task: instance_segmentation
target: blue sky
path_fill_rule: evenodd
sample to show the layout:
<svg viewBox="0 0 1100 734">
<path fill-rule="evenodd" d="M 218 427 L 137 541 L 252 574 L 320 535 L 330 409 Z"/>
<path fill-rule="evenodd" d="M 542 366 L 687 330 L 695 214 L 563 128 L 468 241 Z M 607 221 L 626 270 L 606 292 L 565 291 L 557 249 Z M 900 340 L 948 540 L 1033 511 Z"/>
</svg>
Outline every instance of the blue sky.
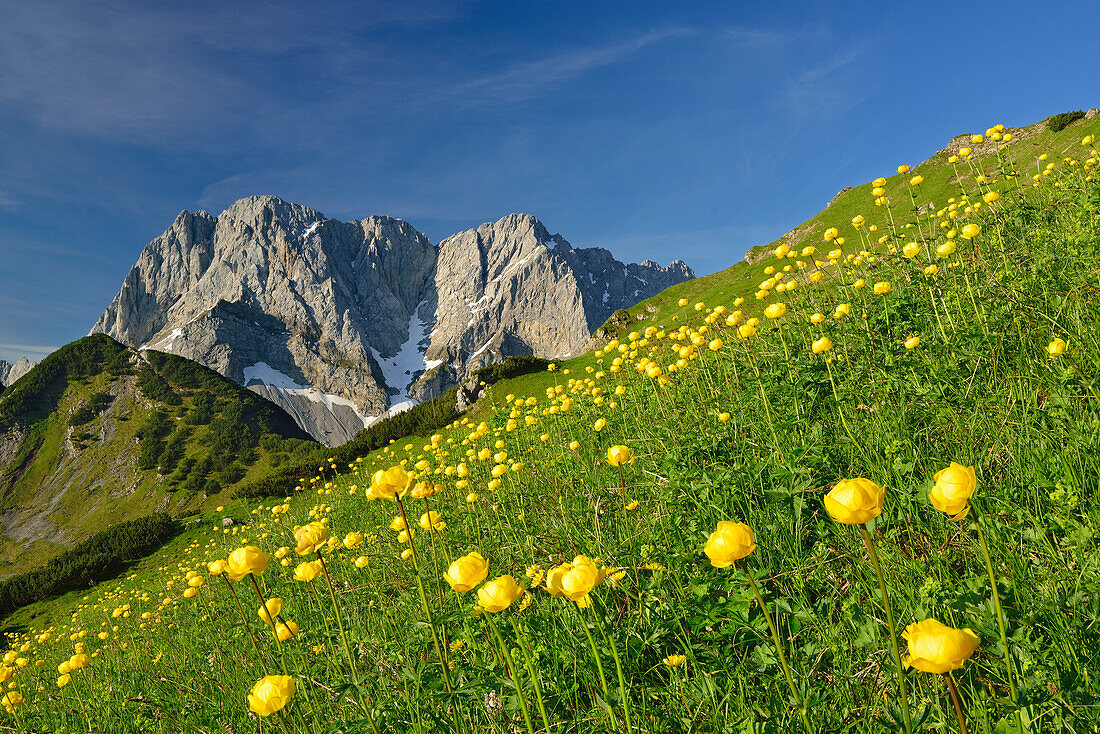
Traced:
<svg viewBox="0 0 1100 734">
<path fill-rule="evenodd" d="M 702 275 L 729 266 L 753 245 L 768 242 L 814 214 L 841 188 L 925 159 L 958 133 L 1032 123 L 1057 112 L 1099 105 L 1100 10 L 1095 2 L 906 3 L 758 2 L 345 2 L 0 2 L 0 359 L 40 358 L 53 348 L 84 335 L 112 298 L 144 244 L 164 231 L 181 209 L 218 211 L 242 196 L 271 192 L 344 220 L 382 213 L 406 219 L 434 240 L 514 211 L 529 212 L 577 246 L 603 245 L 625 260 L 683 258 Z"/>
</svg>

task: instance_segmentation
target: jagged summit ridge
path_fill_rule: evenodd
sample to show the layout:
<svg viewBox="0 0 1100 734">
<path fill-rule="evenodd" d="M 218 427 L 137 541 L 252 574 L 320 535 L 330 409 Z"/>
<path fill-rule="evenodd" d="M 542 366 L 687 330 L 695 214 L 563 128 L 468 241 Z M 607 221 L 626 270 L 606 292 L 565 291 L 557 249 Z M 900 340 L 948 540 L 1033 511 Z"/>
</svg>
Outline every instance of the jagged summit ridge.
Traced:
<svg viewBox="0 0 1100 734">
<path fill-rule="evenodd" d="M 32 369 L 36 363 L 29 360 L 25 357 L 22 357 L 13 364 L 0 359 L 0 391 L 12 384 L 21 377 Z"/>
<path fill-rule="evenodd" d="M 343 442 L 379 417 L 442 392 L 477 366 L 517 353 L 559 358 L 577 352 L 615 309 L 627 307 L 695 274 L 679 260 L 665 269 L 651 262 L 624 265 L 603 248 L 573 248 L 560 234 L 551 234 L 535 216 L 517 213 L 446 238 L 436 246 L 406 221 L 382 215 L 347 222 L 328 218 L 316 210 L 271 196 L 254 196 L 237 201 L 214 218 L 205 212 L 182 212 L 164 234 L 147 244 L 114 300 L 92 328 L 132 346 L 171 352 L 205 365 L 279 403 L 310 433 L 331 446 Z"/>
</svg>

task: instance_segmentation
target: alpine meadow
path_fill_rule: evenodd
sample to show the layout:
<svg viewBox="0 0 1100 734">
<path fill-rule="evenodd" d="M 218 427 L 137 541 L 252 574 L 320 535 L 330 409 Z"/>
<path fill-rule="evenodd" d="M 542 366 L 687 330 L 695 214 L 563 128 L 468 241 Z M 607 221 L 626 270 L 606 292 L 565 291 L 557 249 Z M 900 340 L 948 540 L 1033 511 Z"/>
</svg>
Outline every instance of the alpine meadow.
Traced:
<svg viewBox="0 0 1100 734">
<path fill-rule="evenodd" d="M 251 490 L 196 485 L 170 521 L 154 515 L 163 545 L 133 541 L 94 579 L 77 574 L 14 608 L 4 620 L 2 728 L 22 732 L 520 733 L 659 732 L 1081 732 L 1100 732 L 1100 312 L 1100 115 L 1070 114 L 1017 129 L 1001 125 L 956 138 L 926 161 L 841 192 L 820 214 L 724 271 L 682 282 L 611 316 L 580 355 L 525 370 L 475 373 L 476 403 L 453 410 L 454 390 L 434 399 L 448 406 L 379 421 L 344 449 L 320 447 L 280 413 L 242 447 L 233 480 L 260 480 Z M 54 401 L 79 411 L 88 395 L 136 382 L 131 351 L 97 337 L 118 363 L 112 377 L 59 386 Z M 127 386 L 133 408 L 171 425 L 186 418 Z M 221 412 L 260 410 L 204 370 L 198 377 L 219 390 Z M 113 411 L 98 406 L 70 422 L 91 437 Z M 197 378 L 172 382 L 184 408 L 201 403 Z M 0 393 L 0 414 L 30 388 L 25 376 Z M 200 457 L 214 467 L 224 456 L 180 444 L 177 459 Z M 416 433 L 385 434 L 387 423 Z"/>
</svg>

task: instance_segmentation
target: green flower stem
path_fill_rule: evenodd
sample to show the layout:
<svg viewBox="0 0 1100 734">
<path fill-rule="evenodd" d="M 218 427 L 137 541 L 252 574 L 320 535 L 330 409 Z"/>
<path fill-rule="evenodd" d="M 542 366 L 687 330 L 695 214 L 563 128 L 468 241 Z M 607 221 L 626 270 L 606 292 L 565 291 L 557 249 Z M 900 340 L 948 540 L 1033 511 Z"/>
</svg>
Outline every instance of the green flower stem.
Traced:
<svg viewBox="0 0 1100 734">
<path fill-rule="evenodd" d="M 513 619 L 512 624 L 522 651 L 528 673 L 535 689 L 538 707 L 545 731 L 549 733 L 551 729 L 546 712 L 543 696 L 537 674 L 535 662 L 531 653 L 525 629 L 517 619 Z"/>
<path fill-rule="evenodd" d="M 358 691 L 359 687 L 359 681 L 356 665 L 351 653 L 339 605 L 336 598 L 331 576 L 321 552 L 317 550 L 316 552 L 326 578 L 332 604 L 344 649 L 350 666 L 352 679 Z M 374 733 L 378 734 L 378 729 L 370 710 L 370 705 L 363 698 L 363 694 L 359 690 L 360 702 Z"/>
<path fill-rule="evenodd" d="M 783 672 L 793 698 L 798 706 L 798 712 L 804 728 L 807 734 L 813 734 L 813 730 L 808 720 L 804 703 L 799 694 L 792 677 L 776 624 L 752 575 L 746 565 L 743 569 L 746 576 L 760 606 L 769 627 L 774 644 L 776 648 Z"/>
<path fill-rule="evenodd" d="M 606 678 L 600 657 L 593 638 L 589 629 L 587 621 L 582 614 L 578 611 L 578 618 L 585 632 L 591 650 L 596 663 L 604 697 L 604 699 L 608 706 L 607 710 L 613 726 L 616 730 L 618 726 L 617 721 L 609 702 L 609 692 Z"/>
<path fill-rule="evenodd" d="M 400 496 L 396 495 L 395 500 L 399 508 L 408 536 L 409 547 L 412 551 L 412 555 L 421 604 L 427 617 L 432 634 L 434 647 L 441 664 L 446 689 L 448 694 L 453 695 L 453 689 L 449 674 L 449 668 L 442 649 L 434 617 L 429 606 L 423 580 L 420 574 L 418 557 L 413 540 L 413 531 L 408 522 L 404 506 Z"/>
<path fill-rule="evenodd" d="M 286 663 L 278 633 L 275 615 L 268 614 L 271 628 L 276 641 L 280 656 L 280 662 L 284 675 L 288 675 Z M 261 609 L 267 609 L 266 601 L 260 590 L 258 583 L 254 574 L 248 574 L 257 596 L 260 603 Z"/>
<path fill-rule="evenodd" d="M 223 577 L 235 601 L 246 631 L 253 644 L 261 670 L 265 676 L 268 675 L 263 655 L 256 639 L 248 625 L 248 619 L 240 600 L 231 582 L 227 576 Z"/>
<path fill-rule="evenodd" d="M 964 710 L 954 682 L 949 672 L 943 674 L 957 717 L 961 734 L 968 734 L 968 729 L 966 723 L 965 711 Z"/>
<path fill-rule="evenodd" d="M 483 616 L 491 629 L 501 649 L 507 670 L 514 684 L 527 730 L 531 734 L 535 734 L 523 691 L 522 683 L 519 679 L 511 654 L 489 612 L 484 612 Z"/>
<path fill-rule="evenodd" d="M 604 638 L 612 654 L 616 667 L 617 677 L 619 682 L 620 694 L 622 701 L 627 732 L 633 731 L 627 688 L 620 658 L 615 645 L 608 634 L 602 623 L 597 618 L 597 623 Z"/>
<path fill-rule="evenodd" d="M 1005 620 L 999 596 L 996 579 L 987 542 L 982 529 L 977 509 L 975 509 L 975 525 L 987 572 L 991 585 L 992 598 L 998 625 L 998 629 L 1005 655 L 1005 663 L 1011 698 L 1015 708 L 1014 712 L 1017 728 L 1020 732 L 1029 731 L 1025 728 L 1018 706 L 1017 692 L 1014 677 L 1013 660 L 1007 639 Z"/>
<path fill-rule="evenodd" d="M 861 445 L 854 435 L 847 421 L 840 401 L 837 392 L 836 384 L 830 359 L 826 356 L 825 360 L 834 396 L 834 400 L 844 428 L 846 433 L 855 446 L 863 453 L 863 449 Z"/>
<path fill-rule="evenodd" d="M 888 635 L 892 654 L 898 671 L 897 676 L 899 691 L 905 726 L 906 734 L 912 734 L 913 730 L 904 670 L 896 637 L 896 627 L 892 608 L 887 591 L 877 550 L 873 539 L 863 523 L 857 526 L 863 538 L 877 578 L 887 617 Z"/>
</svg>

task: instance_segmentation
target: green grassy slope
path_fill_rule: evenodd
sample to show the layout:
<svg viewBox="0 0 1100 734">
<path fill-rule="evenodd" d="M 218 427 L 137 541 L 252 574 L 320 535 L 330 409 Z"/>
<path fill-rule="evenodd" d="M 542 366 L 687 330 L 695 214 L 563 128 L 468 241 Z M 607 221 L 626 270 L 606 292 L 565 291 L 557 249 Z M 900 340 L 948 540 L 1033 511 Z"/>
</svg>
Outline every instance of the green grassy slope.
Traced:
<svg viewBox="0 0 1100 734">
<path fill-rule="evenodd" d="M 680 328 L 641 327 L 638 337 L 540 373 L 502 382 L 478 412 L 429 437 L 409 437 L 354 461 L 324 466 L 286 501 L 236 500 L 180 536 L 125 578 L 55 602 L 27 607 L 9 619 L 13 688 L 27 699 L 16 712 L 33 731 L 94 725 L 109 731 L 466 731 L 821 732 L 952 731 L 956 720 L 941 677 L 913 667 L 899 677 L 891 640 L 906 654 L 905 628 L 930 619 L 973 631 L 978 647 L 953 672 L 972 732 L 1095 731 L 1100 611 L 1100 465 L 1093 449 L 1100 437 L 1100 198 L 1095 151 L 1078 147 L 1034 188 L 1026 176 L 967 183 L 970 198 L 996 190 L 994 205 L 938 217 L 935 209 L 897 222 L 915 221 L 928 240 L 920 257 L 858 255 L 843 263 L 847 277 L 768 296 L 788 309 L 743 340 L 724 318 L 735 306 L 724 298 L 684 312 Z M 510 573 L 524 590 L 499 614 L 475 611 L 484 593 L 454 591 L 441 577 L 451 560 L 476 550 L 488 561 L 487 580 Z M 834 522 L 823 501 L 835 484 L 864 477 L 886 490 L 866 530 L 883 568 L 884 599 L 859 526 Z M 595 558 L 606 573 L 582 606 L 554 594 L 552 569 L 580 554 Z M 975 468 L 976 487 L 966 516 L 941 511 L 929 493 L 952 460 Z M 703 548 L 720 521 L 745 521 L 755 533 L 755 546 L 743 561 L 717 568 Z M 321 552 L 332 580 L 295 581 L 294 568 L 317 555 L 295 553 L 295 527 L 325 522 L 336 540 Z M 375 470 L 401 465 L 438 491 L 399 503 L 365 497 Z M 244 695 L 263 675 L 287 672 L 297 689 L 283 713 L 261 718 L 249 714 Z M 230 585 L 206 565 L 248 543 L 273 556 L 254 588 L 247 578 Z M 256 590 L 282 600 L 281 616 L 300 630 L 279 644 L 257 616 Z M 54 667 L 76 653 L 75 644 L 96 657 L 59 690 Z M 980 234 L 941 259 L 930 254 L 962 225 L 980 225 Z M 610 445 L 629 446 L 635 459 L 620 472 L 606 462 Z M 893 284 L 887 296 L 848 286 L 853 278 Z M 396 535 L 396 515 L 417 528 L 411 544 Z M 427 510 L 447 525 L 438 533 L 416 524 Z M 868 206 L 867 220 L 890 232 L 885 214 Z M 848 317 L 832 315 L 842 302 L 852 306 Z"/>
<path fill-rule="evenodd" d="M 160 510 L 183 516 L 213 501 L 211 497 L 271 471 L 277 465 L 317 447 L 280 408 L 207 369 L 174 355 L 135 352 L 100 334 L 64 346 L 5 391 L 0 398 L 0 511 L 4 523 L 0 537 L 0 578 L 41 564 L 51 556 L 110 525 Z"/>
</svg>

